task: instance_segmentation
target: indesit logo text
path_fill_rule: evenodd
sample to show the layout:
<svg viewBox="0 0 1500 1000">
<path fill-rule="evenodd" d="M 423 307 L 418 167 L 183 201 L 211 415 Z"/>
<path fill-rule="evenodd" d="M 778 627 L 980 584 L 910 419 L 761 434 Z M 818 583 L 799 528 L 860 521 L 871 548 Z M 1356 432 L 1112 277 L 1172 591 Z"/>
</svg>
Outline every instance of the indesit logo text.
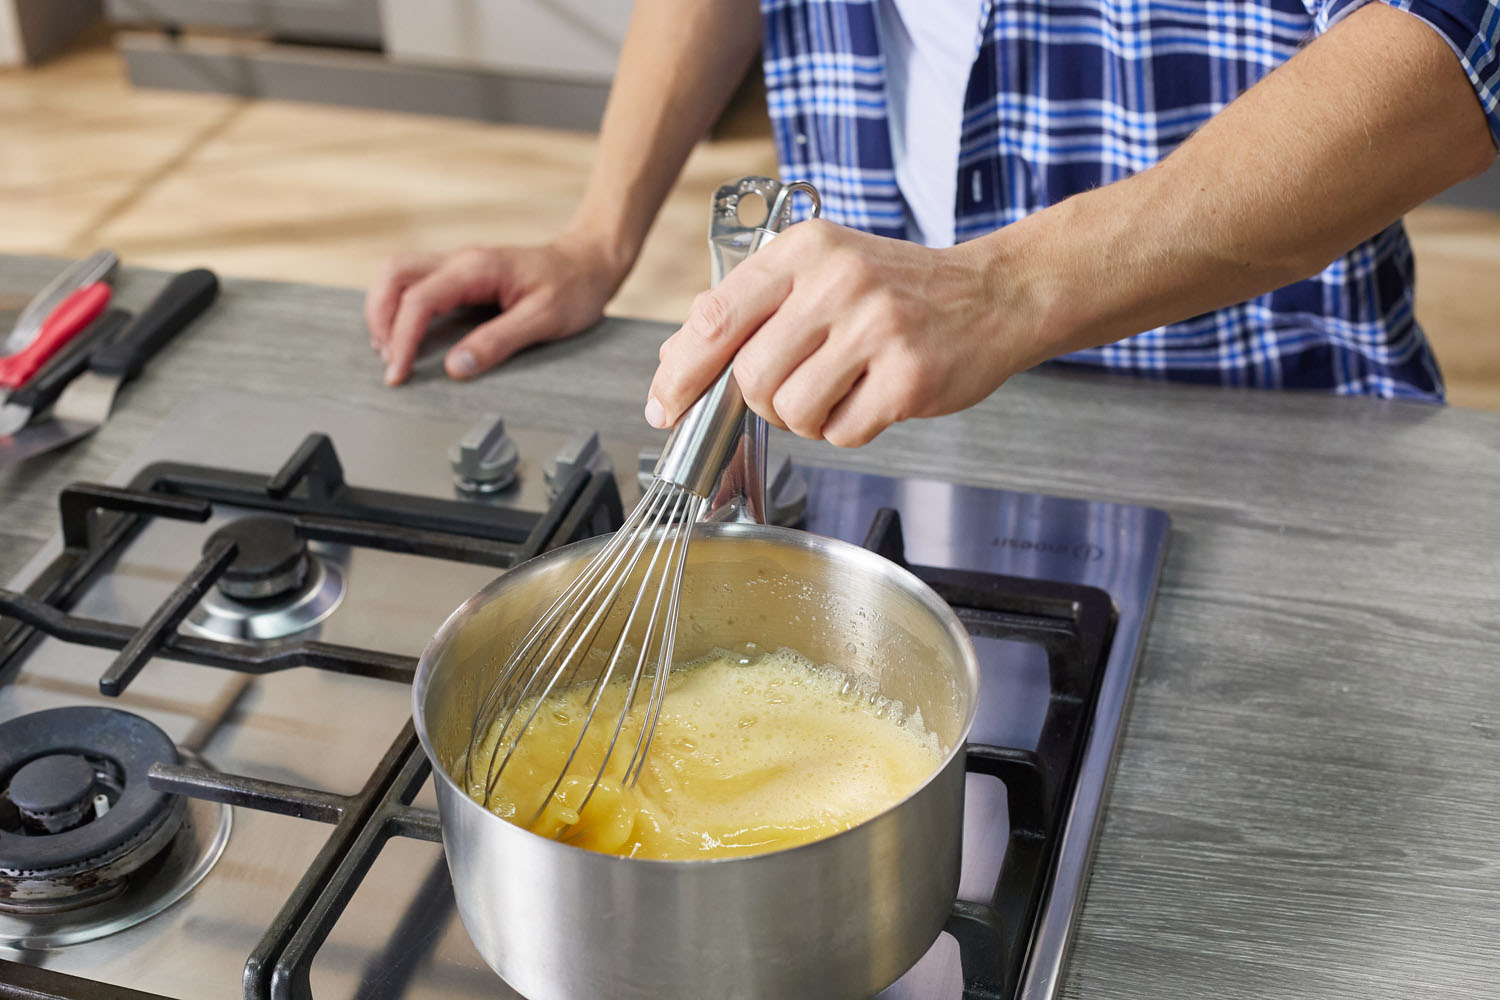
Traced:
<svg viewBox="0 0 1500 1000">
<path fill-rule="evenodd" d="M 1070 543 L 1007 537 L 995 537 L 991 543 L 996 547 L 1038 552 L 1069 557 L 1085 562 L 1093 562 L 1102 559 L 1104 555 L 1102 548 L 1094 544 L 1086 542 Z"/>
</svg>

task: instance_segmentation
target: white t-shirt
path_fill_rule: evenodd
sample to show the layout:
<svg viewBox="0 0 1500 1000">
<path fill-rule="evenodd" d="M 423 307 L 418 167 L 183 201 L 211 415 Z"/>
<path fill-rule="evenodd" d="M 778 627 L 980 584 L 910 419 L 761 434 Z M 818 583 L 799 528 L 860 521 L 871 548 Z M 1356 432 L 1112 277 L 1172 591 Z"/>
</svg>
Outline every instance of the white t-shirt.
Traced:
<svg viewBox="0 0 1500 1000">
<path fill-rule="evenodd" d="M 908 235 L 913 240 L 935 248 L 953 245 L 958 155 L 966 89 L 979 44 L 981 0 L 877 0 L 877 26 L 886 63 L 889 123 L 896 180 L 908 207 Z"/>
</svg>

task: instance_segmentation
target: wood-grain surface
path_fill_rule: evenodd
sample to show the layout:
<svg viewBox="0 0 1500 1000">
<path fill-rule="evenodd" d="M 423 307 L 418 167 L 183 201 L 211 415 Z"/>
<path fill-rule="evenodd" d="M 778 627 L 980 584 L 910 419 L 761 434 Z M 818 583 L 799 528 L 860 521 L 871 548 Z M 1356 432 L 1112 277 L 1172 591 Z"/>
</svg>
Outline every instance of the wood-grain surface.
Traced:
<svg viewBox="0 0 1500 1000">
<path fill-rule="evenodd" d="M 794 443 L 793 451 L 824 463 L 1163 507 L 1174 517 L 1170 553 L 1063 995 L 1099 998 L 1494 998 L 1500 989 L 1500 414 L 1355 399 L 1167 386 L 1053 372 L 1020 376 L 978 407 L 954 417 L 899 426 L 858 452 Z M 458 418 L 496 407 L 515 423 L 553 429 L 644 425 L 638 413 L 663 324 L 617 321 L 575 340 L 525 353 L 501 371 L 468 385 L 448 382 L 430 354 L 409 388 L 383 389 L 359 319 L 359 294 L 346 290 L 226 279 L 221 300 L 132 387 L 100 434 L 66 451 L 0 473 L 0 579 L 8 579 L 56 528 L 56 491 L 74 479 L 103 479 L 187 396 L 215 384 L 291 398 L 315 395 L 392 412 Z M 57 262 L 0 257 L 0 297 L 38 287 Z M 138 307 L 165 279 L 155 272 L 126 272 L 119 299 Z"/>
</svg>

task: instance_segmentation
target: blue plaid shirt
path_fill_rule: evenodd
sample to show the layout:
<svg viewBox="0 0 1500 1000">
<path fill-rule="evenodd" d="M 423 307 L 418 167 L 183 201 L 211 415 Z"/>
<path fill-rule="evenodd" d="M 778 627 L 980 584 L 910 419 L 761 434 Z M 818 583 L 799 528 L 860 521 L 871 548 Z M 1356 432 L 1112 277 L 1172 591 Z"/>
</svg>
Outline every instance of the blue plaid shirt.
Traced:
<svg viewBox="0 0 1500 1000">
<path fill-rule="evenodd" d="M 1219 110 L 1364 0 L 985 0 L 973 33 L 975 58 L 966 96 L 958 166 L 955 233 L 960 240 L 980 236 L 1076 193 L 1126 177 L 1157 162 Z M 1059 359 L 1146 376 L 1229 386 L 1294 387 L 1442 402 L 1444 390 L 1436 362 L 1413 313 L 1413 258 L 1404 229 L 1399 222 L 1337 259 L 1319 274 L 1248 301 Z M 896 182 L 887 119 L 885 66 L 878 39 L 874 0 L 763 0 L 765 69 L 770 113 L 785 180 L 805 179 L 820 188 L 826 218 L 884 236 L 906 237 L 906 208 Z M 1416 15 L 1440 33 L 1459 57 L 1497 138 L 1500 133 L 1500 0 L 1378 0 Z"/>
</svg>

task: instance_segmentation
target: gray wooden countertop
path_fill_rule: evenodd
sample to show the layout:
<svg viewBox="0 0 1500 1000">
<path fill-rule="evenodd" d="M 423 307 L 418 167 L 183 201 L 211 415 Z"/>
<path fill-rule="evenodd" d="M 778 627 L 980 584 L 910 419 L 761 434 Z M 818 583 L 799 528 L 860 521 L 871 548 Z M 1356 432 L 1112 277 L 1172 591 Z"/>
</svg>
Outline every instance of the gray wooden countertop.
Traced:
<svg viewBox="0 0 1500 1000">
<path fill-rule="evenodd" d="M 1119 998 L 1293 998 L 1484 997 L 1500 996 L 1500 415 L 1358 399 L 1157 385 L 1047 372 L 1020 376 L 981 405 L 954 417 L 899 426 L 855 453 L 796 442 L 791 450 L 826 464 L 932 476 L 985 485 L 1163 507 L 1173 516 L 1173 539 L 1064 995 Z M 0 580 L 8 580 L 57 527 L 55 494 L 71 480 L 104 480 L 187 395 L 216 384 L 286 396 L 317 395 L 403 413 L 460 419 L 497 405 L 514 423 L 567 432 L 586 426 L 637 425 L 662 325 L 617 320 L 575 340 L 532 351 L 473 384 L 450 383 L 431 354 L 410 387 L 384 389 L 360 322 L 360 294 L 348 290 L 229 280 L 217 305 L 123 394 L 109 425 L 83 444 L 0 473 Z M 35 290 L 59 268 L 56 261 L 0 257 L 0 304 Z M 165 280 L 158 272 L 127 272 L 118 283 L 120 303 L 138 308 Z"/>
</svg>

